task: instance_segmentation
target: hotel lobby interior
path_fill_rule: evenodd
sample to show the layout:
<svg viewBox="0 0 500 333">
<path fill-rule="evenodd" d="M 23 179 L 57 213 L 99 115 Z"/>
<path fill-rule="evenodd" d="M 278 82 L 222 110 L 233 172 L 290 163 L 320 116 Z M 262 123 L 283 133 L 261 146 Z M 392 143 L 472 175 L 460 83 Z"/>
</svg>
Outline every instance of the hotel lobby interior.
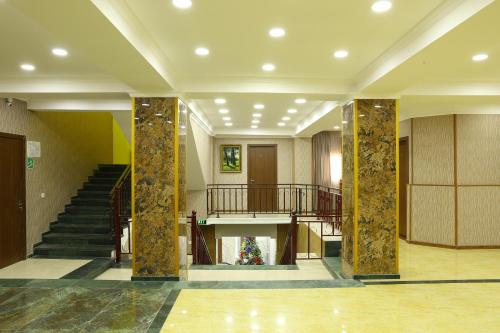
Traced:
<svg viewBox="0 0 500 333">
<path fill-rule="evenodd" d="M 500 1 L 490 0 L 315 0 L 231 1 L 227 0 L 0 0 L 0 327 L 0 332 L 157 332 L 180 333 L 241 332 L 424 333 L 500 333 L 500 41 Z"/>
</svg>

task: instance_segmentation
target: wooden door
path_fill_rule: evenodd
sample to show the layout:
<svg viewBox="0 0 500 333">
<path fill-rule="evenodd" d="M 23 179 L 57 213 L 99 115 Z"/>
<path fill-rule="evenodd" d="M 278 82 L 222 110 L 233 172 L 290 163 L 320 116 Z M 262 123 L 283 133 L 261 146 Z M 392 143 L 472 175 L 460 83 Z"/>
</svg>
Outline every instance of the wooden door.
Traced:
<svg viewBox="0 0 500 333">
<path fill-rule="evenodd" d="M 277 145 L 248 145 L 247 159 L 248 167 L 248 207 L 249 211 L 264 212 L 274 212 L 277 208 Z"/>
<path fill-rule="evenodd" d="M 25 137 L 16 135 L 0 133 L 0 268 L 10 265 L 26 258 L 26 225 L 25 202 Z"/>
<path fill-rule="evenodd" d="M 408 137 L 404 137 L 399 139 L 399 236 L 406 239 L 407 233 L 407 186 L 409 182 L 409 146 Z"/>
</svg>

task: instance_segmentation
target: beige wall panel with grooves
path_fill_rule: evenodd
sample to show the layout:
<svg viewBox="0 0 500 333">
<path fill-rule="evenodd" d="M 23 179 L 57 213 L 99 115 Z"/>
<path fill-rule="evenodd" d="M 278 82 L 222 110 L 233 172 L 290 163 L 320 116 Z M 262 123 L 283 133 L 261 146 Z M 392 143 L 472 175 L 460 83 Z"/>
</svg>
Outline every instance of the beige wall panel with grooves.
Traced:
<svg viewBox="0 0 500 333">
<path fill-rule="evenodd" d="M 413 167 L 413 184 L 452 185 L 454 181 L 454 132 L 453 115 L 420 118 L 413 119 Z"/>
<path fill-rule="evenodd" d="M 454 201 L 454 187 L 450 186 L 416 186 L 412 186 L 411 203 L 411 241 L 445 245 L 454 245 L 455 208 Z"/>
</svg>

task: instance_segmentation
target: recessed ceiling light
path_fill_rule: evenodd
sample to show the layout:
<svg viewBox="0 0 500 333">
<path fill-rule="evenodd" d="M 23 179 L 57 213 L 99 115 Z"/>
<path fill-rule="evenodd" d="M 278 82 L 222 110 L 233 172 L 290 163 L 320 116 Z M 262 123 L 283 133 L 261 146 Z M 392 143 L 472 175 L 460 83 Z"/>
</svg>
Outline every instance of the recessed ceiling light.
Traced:
<svg viewBox="0 0 500 333">
<path fill-rule="evenodd" d="M 288 111 L 288 113 L 293 114 L 297 113 L 297 110 L 295 109 L 288 109 L 287 113 Z"/>
<path fill-rule="evenodd" d="M 262 68 L 264 71 L 268 71 L 268 72 L 276 70 L 275 69 L 275 65 L 273 64 L 267 63 L 262 66 Z"/>
<path fill-rule="evenodd" d="M 254 107 L 255 109 L 260 110 L 264 109 L 266 107 L 262 104 L 255 104 Z"/>
<path fill-rule="evenodd" d="M 284 29 L 279 27 L 275 27 L 275 28 L 270 29 L 269 34 L 271 37 L 276 38 L 280 38 L 284 36 L 285 36 L 286 33 Z"/>
<path fill-rule="evenodd" d="M 226 103 L 226 100 L 222 98 L 216 98 L 214 101 L 216 104 L 221 105 Z"/>
<path fill-rule="evenodd" d="M 341 127 L 337 126 L 332 127 L 336 130 L 341 129 L 339 128 Z"/>
<path fill-rule="evenodd" d="M 262 117 L 262 114 L 260 113 L 254 113 L 251 115 L 255 118 L 259 118 Z"/>
<path fill-rule="evenodd" d="M 487 60 L 489 58 L 488 54 L 483 53 L 481 54 L 477 54 L 472 57 L 472 60 L 476 62 L 479 62 Z"/>
<path fill-rule="evenodd" d="M 225 121 L 230 121 L 231 119 L 231 117 L 225 116 L 227 117 L 223 117 L 221 118 Z"/>
<path fill-rule="evenodd" d="M 229 110 L 227 109 L 221 109 L 220 108 L 219 113 L 224 114 L 230 113 L 229 112 Z"/>
<path fill-rule="evenodd" d="M 298 104 L 304 104 L 306 103 L 306 99 L 302 98 L 299 98 L 295 100 L 295 103 Z"/>
<path fill-rule="evenodd" d="M 342 121 L 342 124 L 347 124 L 349 122 L 347 121 Z"/>
<path fill-rule="evenodd" d="M 373 3 L 371 7 L 372 11 L 376 12 L 377 13 L 382 13 L 387 11 L 391 9 L 392 7 L 392 2 L 388 0 L 380 0 L 382 1 L 377 1 Z"/>
<path fill-rule="evenodd" d="M 210 51 L 207 48 L 203 47 L 199 47 L 195 49 L 195 54 L 199 56 L 205 56 L 209 55 Z"/>
<path fill-rule="evenodd" d="M 53 54 L 59 57 L 66 57 L 68 55 L 68 51 L 62 48 L 55 48 L 53 49 L 52 50 L 52 54 Z"/>
<path fill-rule="evenodd" d="M 225 126 L 230 127 L 233 125 L 231 122 L 227 122 L 226 121 Z"/>
<path fill-rule="evenodd" d="M 187 127 L 185 125 L 181 125 L 180 128 L 185 129 Z"/>
<path fill-rule="evenodd" d="M 256 119 L 254 119 L 250 122 L 253 124 L 259 124 L 260 122 L 260 120 Z"/>
<path fill-rule="evenodd" d="M 338 59 L 342 59 L 347 57 L 349 54 L 350 53 L 346 50 L 342 49 L 343 50 L 338 50 L 334 52 L 334 57 Z"/>
<path fill-rule="evenodd" d="M 250 127 L 253 129 L 257 129 L 259 127 L 256 125 L 251 125 Z"/>
<path fill-rule="evenodd" d="M 280 127 L 282 127 L 286 125 L 284 122 L 279 122 L 277 125 Z"/>
<path fill-rule="evenodd" d="M 289 121 L 291 118 L 287 116 L 281 118 L 283 119 L 281 120 L 285 121 Z"/>
<path fill-rule="evenodd" d="M 20 67 L 22 70 L 27 71 L 33 71 L 37 68 L 34 65 L 25 63 L 26 64 L 21 64 Z"/>
<path fill-rule="evenodd" d="M 185 9 L 190 8 L 192 5 L 192 1 L 190 0 L 172 0 L 173 5 L 178 8 Z"/>
</svg>

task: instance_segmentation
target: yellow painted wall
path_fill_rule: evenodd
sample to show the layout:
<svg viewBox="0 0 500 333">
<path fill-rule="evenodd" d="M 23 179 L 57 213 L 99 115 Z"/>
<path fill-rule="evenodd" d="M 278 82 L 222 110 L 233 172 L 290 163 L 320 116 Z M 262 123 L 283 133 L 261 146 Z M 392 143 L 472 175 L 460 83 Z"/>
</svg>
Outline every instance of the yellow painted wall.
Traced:
<svg viewBox="0 0 500 333">
<path fill-rule="evenodd" d="M 113 135 L 113 164 L 130 164 L 131 158 L 131 148 L 130 144 L 126 138 L 118 123 L 113 119 L 112 129 Z"/>
<path fill-rule="evenodd" d="M 64 140 L 65 142 L 78 149 L 78 153 L 86 157 L 88 161 L 96 165 L 100 163 L 107 164 L 113 163 L 113 118 L 110 112 L 39 112 L 37 114 L 39 119 L 49 128 Z"/>
</svg>

